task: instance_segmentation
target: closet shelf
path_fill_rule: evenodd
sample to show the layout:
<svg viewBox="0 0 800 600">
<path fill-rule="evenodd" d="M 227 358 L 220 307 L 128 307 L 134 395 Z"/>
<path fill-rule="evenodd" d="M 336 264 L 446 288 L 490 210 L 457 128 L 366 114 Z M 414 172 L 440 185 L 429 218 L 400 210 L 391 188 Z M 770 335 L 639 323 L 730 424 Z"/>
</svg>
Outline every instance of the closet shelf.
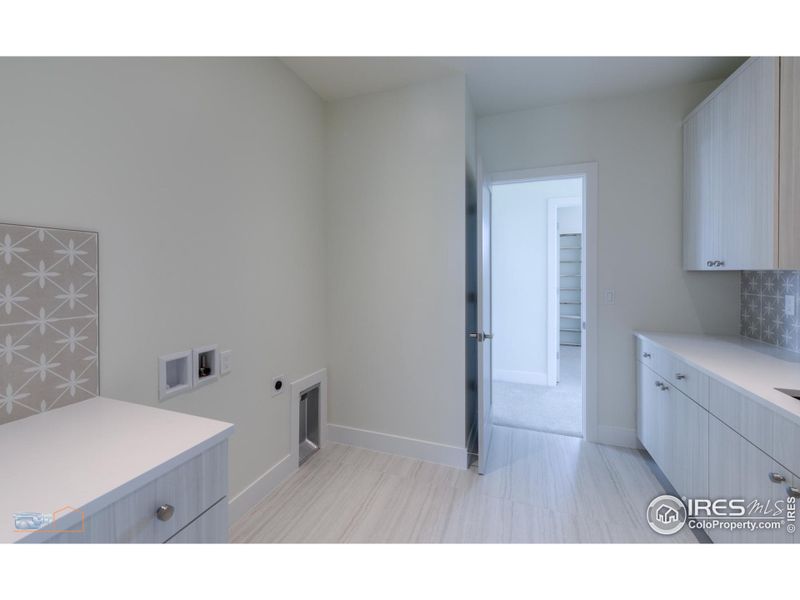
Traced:
<svg viewBox="0 0 800 600">
<path fill-rule="evenodd" d="M 559 310 L 560 324 L 566 327 L 560 327 L 560 331 L 564 340 L 559 343 L 577 346 L 581 346 L 582 298 L 561 300 L 559 297 Z M 582 269 L 582 234 L 561 234 L 560 239 L 558 260 L 563 269 L 567 270 Z M 569 293 L 578 294 L 582 293 L 582 273 L 560 273 L 560 293 Z M 565 311 L 572 313 L 578 312 L 578 314 L 564 314 Z M 576 265 L 571 267 L 563 265 Z"/>
</svg>

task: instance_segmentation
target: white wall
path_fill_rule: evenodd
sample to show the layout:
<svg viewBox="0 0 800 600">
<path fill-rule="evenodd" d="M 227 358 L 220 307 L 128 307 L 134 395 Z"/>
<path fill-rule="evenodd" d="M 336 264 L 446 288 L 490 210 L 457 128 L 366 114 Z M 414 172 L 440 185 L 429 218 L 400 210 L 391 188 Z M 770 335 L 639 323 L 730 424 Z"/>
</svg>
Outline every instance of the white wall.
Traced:
<svg viewBox="0 0 800 600">
<path fill-rule="evenodd" d="M 465 81 L 460 77 L 335 102 L 327 106 L 326 189 L 328 197 L 328 237 L 329 333 L 330 339 L 329 422 L 337 425 L 403 436 L 463 449 L 465 442 L 465 300 Z"/>
<path fill-rule="evenodd" d="M 582 206 L 570 206 L 566 207 L 559 207 L 557 211 L 559 227 L 559 234 L 565 234 L 582 233 Z"/>
<path fill-rule="evenodd" d="M 237 425 L 230 449 L 230 491 L 234 495 L 286 455 L 289 449 L 289 394 L 273 398 L 269 392 L 271 376 L 282 374 L 290 381 L 325 366 L 322 173 L 323 121 L 321 101 L 276 59 L 121 59 L 38 60 L 0 59 L 0 199 L 0 221 L 99 230 L 100 248 L 100 310 L 101 392 L 106 396 L 157 406 L 157 356 L 211 342 L 234 351 L 233 372 L 218 382 L 162 403 L 162 407 L 230 421 Z"/>
<path fill-rule="evenodd" d="M 597 161 L 599 173 L 599 290 L 616 289 L 615 305 L 600 305 L 598 337 L 599 355 L 599 421 L 601 437 L 632 441 L 635 428 L 635 383 L 633 329 L 642 329 L 691 332 L 736 332 L 738 327 L 738 276 L 734 273 L 687 273 L 681 269 L 682 117 L 717 85 L 714 81 L 607 100 L 581 102 L 480 118 L 478 122 L 478 148 L 488 172 Z"/>
<path fill-rule="evenodd" d="M 547 384 L 548 241 L 548 199 L 553 198 L 580 198 L 582 191 L 582 181 L 578 179 L 563 179 L 496 185 L 492 187 L 492 323 L 494 337 L 492 343 L 493 379 L 541 385 Z"/>
</svg>

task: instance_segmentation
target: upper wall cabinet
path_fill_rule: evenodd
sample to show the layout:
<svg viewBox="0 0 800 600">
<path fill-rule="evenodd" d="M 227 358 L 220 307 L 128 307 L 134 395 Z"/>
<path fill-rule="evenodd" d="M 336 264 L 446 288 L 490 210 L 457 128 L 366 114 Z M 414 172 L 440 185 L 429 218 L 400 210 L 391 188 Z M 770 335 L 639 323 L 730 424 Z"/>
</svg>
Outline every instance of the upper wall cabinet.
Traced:
<svg viewBox="0 0 800 600">
<path fill-rule="evenodd" d="M 800 268 L 800 242 L 797 237 L 800 220 L 800 59 L 767 57 L 749 59 L 684 120 L 684 268 L 688 270 L 734 270 Z"/>
</svg>

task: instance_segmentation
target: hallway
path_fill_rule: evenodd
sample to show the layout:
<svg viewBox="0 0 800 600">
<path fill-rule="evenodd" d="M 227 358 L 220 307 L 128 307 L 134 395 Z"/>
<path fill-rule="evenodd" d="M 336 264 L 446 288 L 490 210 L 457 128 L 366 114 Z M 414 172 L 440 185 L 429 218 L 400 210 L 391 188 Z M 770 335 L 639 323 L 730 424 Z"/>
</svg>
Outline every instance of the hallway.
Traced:
<svg viewBox="0 0 800 600">
<path fill-rule="evenodd" d="M 493 381 L 493 421 L 495 425 L 507 426 L 580 437 L 582 436 L 582 423 L 580 347 L 561 346 L 561 381 L 554 387 L 498 381 Z"/>
</svg>

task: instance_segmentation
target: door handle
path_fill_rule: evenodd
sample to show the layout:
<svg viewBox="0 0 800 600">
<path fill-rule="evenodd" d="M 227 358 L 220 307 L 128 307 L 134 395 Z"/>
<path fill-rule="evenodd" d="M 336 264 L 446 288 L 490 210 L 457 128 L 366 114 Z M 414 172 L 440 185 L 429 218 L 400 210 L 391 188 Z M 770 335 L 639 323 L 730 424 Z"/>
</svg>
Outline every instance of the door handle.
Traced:
<svg viewBox="0 0 800 600">
<path fill-rule="evenodd" d="M 488 334 L 481 332 L 477 332 L 473 333 L 468 334 L 470 338 L 475 338 L 478 342 L 482 342 L 488 339 L 492 339 L 493 338 L 493 334 Z"/>
</svg>

